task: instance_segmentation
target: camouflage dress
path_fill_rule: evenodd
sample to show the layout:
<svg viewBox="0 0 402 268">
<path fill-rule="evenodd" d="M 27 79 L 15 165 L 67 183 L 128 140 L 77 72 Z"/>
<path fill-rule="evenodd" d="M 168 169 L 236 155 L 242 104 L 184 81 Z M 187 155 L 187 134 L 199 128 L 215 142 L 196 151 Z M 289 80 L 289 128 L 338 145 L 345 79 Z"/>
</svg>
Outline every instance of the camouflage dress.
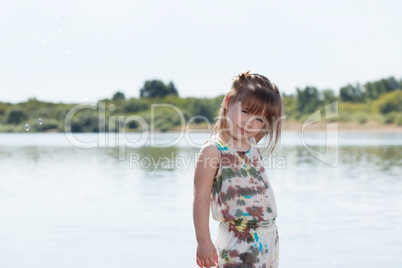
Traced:
<svg viewBox="0 0 402 268">
<path fill-rule="evenodd" d="M 213 183 L 211 198 L 211 211 L 213 219 L 220 221 L 214 243 L 219 256 L 219 264 L 215 267 L 236 268 L 240 267 L 267 268 L 273 268 L 278 267 L 279 253 L 279 238 L 275 220 L 277 216 L 277 212 L 274 194 L 263 165 L 263 160 L 259 150 L 256 146 L 252 146 L 246 153 L 231 147 L 216 135 L 207 140 L 212 142 L 217 146 L 220 156 L 220 166 Z M 253 138 L 251 143 L 256 144 Z"/>
</svg>

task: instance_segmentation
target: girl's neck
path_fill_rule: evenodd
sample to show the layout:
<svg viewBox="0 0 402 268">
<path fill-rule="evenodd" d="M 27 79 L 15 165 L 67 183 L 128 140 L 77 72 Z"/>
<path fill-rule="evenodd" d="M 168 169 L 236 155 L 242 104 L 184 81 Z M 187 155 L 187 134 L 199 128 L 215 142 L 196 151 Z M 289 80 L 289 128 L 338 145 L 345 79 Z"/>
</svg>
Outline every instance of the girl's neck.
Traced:
<svg viewBox="0 0 402 268">
<path fill-rule="evenodd" d="M 247 151 L 250 149 L 251 145 L 249 140 L 240 140 L 235 138 L 228 133 L 223 131 L 221 131 L 216 135 L 231 147 L 237 150 L 242 151 Z"/>
</svg>

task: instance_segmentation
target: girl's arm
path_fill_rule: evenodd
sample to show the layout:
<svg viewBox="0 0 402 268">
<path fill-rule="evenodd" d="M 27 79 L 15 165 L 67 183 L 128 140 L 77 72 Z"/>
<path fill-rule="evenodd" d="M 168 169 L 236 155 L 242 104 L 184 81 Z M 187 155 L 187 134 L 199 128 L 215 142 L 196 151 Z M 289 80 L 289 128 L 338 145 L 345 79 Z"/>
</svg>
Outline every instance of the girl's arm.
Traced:
<svg viewBox="0 0 402 268">
<path fill-rule="evenodd" d="M 218 262 L 218 255 L 212 242 L 209 230 L 209 222 L 210 200 L 213 181 L 219 166 L 219 151 L 213 143 L 206 143 L 201 149 L 195 168 L 194 183 L 193 217 L 196 235 L 196 237 L 198 244 L 196 256 L 197 258 L 196 262 L 201 267 L 208 267 L 215 266 Z"/>
</svg>

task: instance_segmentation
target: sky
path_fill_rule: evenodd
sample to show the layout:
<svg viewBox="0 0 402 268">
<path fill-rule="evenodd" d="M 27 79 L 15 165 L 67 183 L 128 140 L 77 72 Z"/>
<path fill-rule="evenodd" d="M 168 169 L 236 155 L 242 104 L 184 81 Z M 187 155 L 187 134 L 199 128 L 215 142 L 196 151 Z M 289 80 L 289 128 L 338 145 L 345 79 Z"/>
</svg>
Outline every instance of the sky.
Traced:
<svg viewBox="0 0 402 268">
<path fill-rule="evenodd" d="M 139 97 L 140 89 L 146 80 L 159 79 L 166 83 L 173 81 L 181 97 L 214 97 L 229 92 L 233 76 L 247 70 L 264 75 L 277 85 L 282 92 L 289 94 L 295 93 L 297 88 L 315 85 L 319 90 L 332 89 L 337 93 L 341 87 L 351 83 L 363 83 L 393 76 L 398 79 L 402 79 L 402 15 L 402 1 L 396 0 L 302 0 L 263 1 L 259 0 L 240 1 L 234 0 L 135 1 L 131 0 L 96 1 L 74 0 L 64 1 L 0 0 L 0 102 L 22 103 L 32 97 L 42 101 L 71 103 L 92 102 L 111 97 L 118 91 L 124 92 L 126 98 Z"/>
</svg>

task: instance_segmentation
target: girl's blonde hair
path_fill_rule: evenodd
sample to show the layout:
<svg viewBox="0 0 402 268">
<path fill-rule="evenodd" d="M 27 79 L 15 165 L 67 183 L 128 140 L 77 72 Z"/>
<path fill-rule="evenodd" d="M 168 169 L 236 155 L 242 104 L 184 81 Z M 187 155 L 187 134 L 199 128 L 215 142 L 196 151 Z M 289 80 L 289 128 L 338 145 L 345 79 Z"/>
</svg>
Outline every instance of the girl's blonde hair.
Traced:
<svg viewBox="0 0 402 268">
<path fill-rule="evenodd" d="M 211 136 L 218 133 L 223 130 L 227 130 L 228 126 L 226 117 L 228 112 L 225 106 L 225 101 L 230 100 L 231 105 L 241 100 L 241 105 L 251 113 L 259 115 L 263 115 L 266 120 L 263 130 L 254 137 L 257 143 L 263 138 L 265 137 L 269 139 L 267 146 L 268 151 L 269 149 L 268 155 L 274 151 L 280 138 L 282 125 L 281 121 L 284 111 L 283 102 L 278 89 L 277 86 L 264 76 L 259 74 L 251 74 L 249 70 L 234 77 L 231 89 L 226 95 L 222 102 L 219 112 L 218 119 L 212 131 Z"/>
</svg>

